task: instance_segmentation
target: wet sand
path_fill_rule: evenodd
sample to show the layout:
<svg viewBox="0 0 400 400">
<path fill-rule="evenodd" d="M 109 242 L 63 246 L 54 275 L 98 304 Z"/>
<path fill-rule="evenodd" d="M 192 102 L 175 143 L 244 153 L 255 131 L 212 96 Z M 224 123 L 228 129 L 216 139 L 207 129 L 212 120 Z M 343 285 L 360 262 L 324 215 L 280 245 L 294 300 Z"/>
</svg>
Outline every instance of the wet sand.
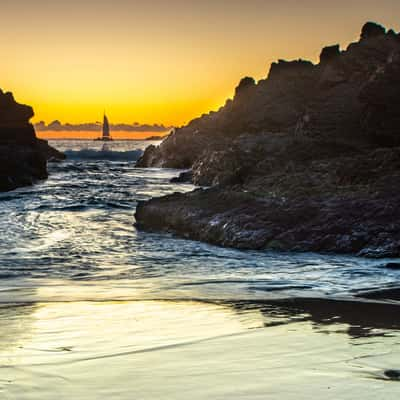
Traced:
<svg viewBox="0 0 400 400">
<path fill-rule="evenodd" d="M 280 301 L 252 302 L 143 301 L 54 302 L 25 304 L 3 304 L 0 311 L 0 397 L 7 400 L 54 399 L 228 399 L 396 399 L 400 396 L 400 384 L 395 375 L 400 366 L 400 342 L 398 304 L 313 299 L 279 300 Z"/>
</svg>

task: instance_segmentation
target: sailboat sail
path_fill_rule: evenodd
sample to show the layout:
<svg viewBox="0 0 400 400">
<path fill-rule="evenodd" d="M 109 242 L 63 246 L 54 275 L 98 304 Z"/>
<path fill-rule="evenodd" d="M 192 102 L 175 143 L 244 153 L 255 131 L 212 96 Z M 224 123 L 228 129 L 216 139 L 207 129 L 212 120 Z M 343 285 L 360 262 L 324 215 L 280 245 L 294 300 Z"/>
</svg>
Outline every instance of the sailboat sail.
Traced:
<svg viewBox="0 0 400 400">
<path fill-rule="evenodd" d="M 108 119 L 106 115 L 104 114 L 103 124 L 102 137 L 104 139 L 109 139 L 110 137 L 110 129 Z"/>
</svg>

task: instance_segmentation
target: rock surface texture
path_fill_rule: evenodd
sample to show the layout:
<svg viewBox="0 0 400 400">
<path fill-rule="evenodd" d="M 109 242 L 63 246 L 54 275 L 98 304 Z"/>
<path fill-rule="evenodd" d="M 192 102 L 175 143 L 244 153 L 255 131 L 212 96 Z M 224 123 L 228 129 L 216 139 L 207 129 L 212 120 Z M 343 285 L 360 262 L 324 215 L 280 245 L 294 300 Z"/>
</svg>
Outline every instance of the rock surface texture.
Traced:
<svg viewBox="0 0 400 400">
<path fill-rule="evenodd" d="M 303 60 L 289 62 L 281 60 L 271 66 L 267 79 L 256 82 L 250 78 L 244 78 L 236 89 L 234 98 L 218 111 L 203 116 L 176 130 L 158 146 L 150 146 L 138 162 L 137 167 L 163 167 L 191 169 L 193 184 L 211 187 L 186 194 L 177 194 L 140 203 L 136 215 L 137 226 L 144 229 L 170 232 L 185 237 L 225 246 L 249 249 L 271 249 L 352 253 L 373 257 L 400 256 L 400 65 L 400 36 L 374 23 L 367 23 L 362 29 L 360 40 L 341 51 L 337 44 L 322 49 L 319 65 Z"/>
<path fill-rule="evenodd" d="M 0 191 L 6 191 L 33 184 L 35 181 L 47 178 L 47 161 L 51 159 L 56 159 L 60 160 L 66 158 L 63 154 L 49 146 L 46 141 L 37 139 L 33 126 L 28 122 L 34 115 L 31 107 L 17 103 L 14 99 L 12 93 L 4 93 L 0 89 Z"/>
</svg>

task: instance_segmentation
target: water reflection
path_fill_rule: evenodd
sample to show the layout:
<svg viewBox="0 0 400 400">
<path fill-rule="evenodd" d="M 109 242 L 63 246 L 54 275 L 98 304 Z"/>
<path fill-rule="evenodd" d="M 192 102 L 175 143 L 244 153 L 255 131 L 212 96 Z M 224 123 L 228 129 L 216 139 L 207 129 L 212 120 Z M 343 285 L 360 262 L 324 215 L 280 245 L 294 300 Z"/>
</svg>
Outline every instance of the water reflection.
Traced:
<svg viewBox="0 0 400 400">
<path fill-rule="evenodd" d="M 232 303 L 232 307 L 240 313 L 255 309 L 262 313 L 266 318 L 265 326 L 267 327 L 272 323 L 281 323 L 283 324 L 295 321 L 308 321 L 312 322 L 315 328 L 322 332 L 329 333 L 331 330 L 339 333 L 346 333 L 350 338 L 355 339 L 364 337 L 383 336 L 395 332 L 400 331 L 400 303 L 395 303 L 375 302 L 359 300 L 344 300 L 309 298 L 293 298 L 291 299 L 284 299 L 270 300 L 262 302 L 248 302 Z"/>
<path fill-rule="evenodd" d="M 366 399 L 374 398 L 372 388 L 389 400 L 399 394 L 400 386 L 386 386 L 389 379 L 385 373 L 398 370 L 399 340 L 398 305 L 309 299 L 270 302 L 129 301 L 79 302 L 55 302 L 21 306 L 9 305 L 0 311 L 0 393 L 11 399 L 53 399 L 62 384 L 63 391 L 58 398 L 98 399 L 103 398 L 133 399 L 186 399 L 189 392 L 194 399 L 217 398 L 244 399 L 265 398 L 266 394 L 273 393 L 281 399 L 319 398 L 329 385 L 335 398 L 354 398 L 356 393 Z"/>
</svg>

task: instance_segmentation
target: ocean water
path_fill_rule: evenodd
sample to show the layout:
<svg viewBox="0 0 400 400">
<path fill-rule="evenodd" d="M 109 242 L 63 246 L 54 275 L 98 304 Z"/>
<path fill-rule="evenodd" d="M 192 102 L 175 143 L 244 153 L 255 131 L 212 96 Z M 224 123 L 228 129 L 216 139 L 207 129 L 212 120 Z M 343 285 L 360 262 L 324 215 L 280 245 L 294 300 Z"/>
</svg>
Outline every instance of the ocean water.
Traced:
<svg viewBox="0 0 400 400">
<path fill-rule="evenodd" d="M 400 271 L 382 269 L 385 260 L 370 260 L 348 256 L 247 251 L 220 248 L 167 235 L 141 232 L 134 227 L 134 214 L 137 201 L 178 191 L 183 192 L 194 189 L 190 184 L 170 184 L 170 179 L 180 173 L 176 170 L 136 169 L 134 163 L 149 141 L 115 141 L 103 150 L 101 141 L 51 141 L 54 147 L 66 152 L 68 161 L 49 164 L 49 179 L 36 185 L 0 195 L 0 399 L 61 399 L 187 399 L 253 399 L 330 398 L 353 399 L 356 392 L 366 398 L 396 398 L 400 393 L 400 384 L 387 378 L 385 371 L 399 369 L 400 322 L 395 302 L 390 307 L 384 304 L 372 317 L 354 296 L 362 291 L 399 285 Z M 319 298 L 317 303 L 300 302 L 295 311 L 279 300 Z M 332 302 L 339 299 L 345 303 L 332 308 Z"/>
</svg>

